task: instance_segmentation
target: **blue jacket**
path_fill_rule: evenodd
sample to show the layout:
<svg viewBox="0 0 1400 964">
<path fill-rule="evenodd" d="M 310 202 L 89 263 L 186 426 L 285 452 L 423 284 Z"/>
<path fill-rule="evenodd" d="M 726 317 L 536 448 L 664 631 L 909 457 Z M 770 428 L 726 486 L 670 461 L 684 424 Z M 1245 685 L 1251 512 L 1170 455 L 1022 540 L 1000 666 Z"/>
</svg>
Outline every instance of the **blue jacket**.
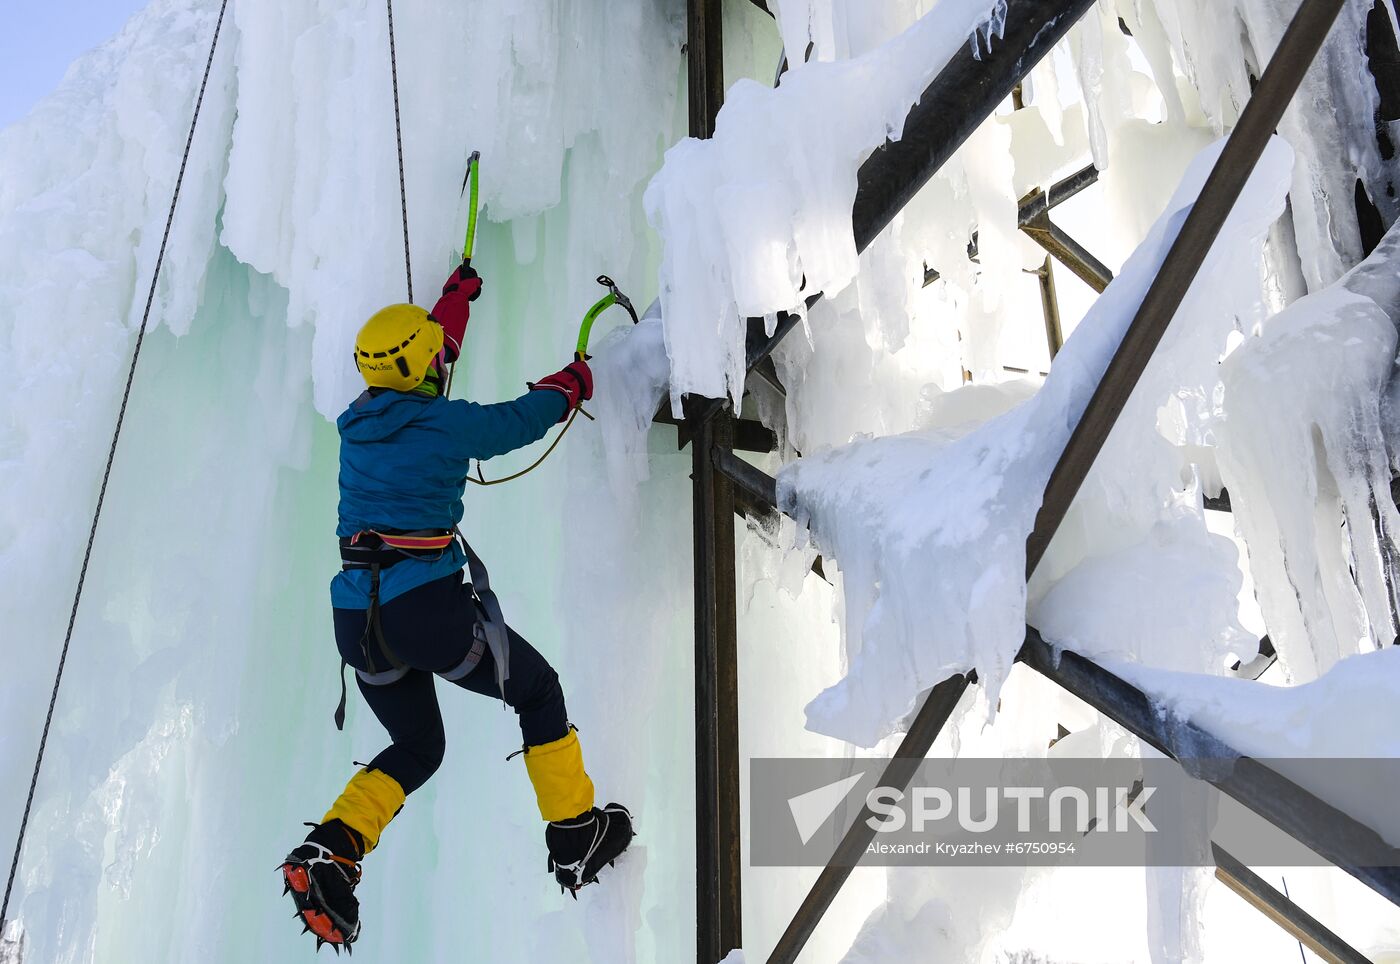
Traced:
<svg viewBox="0 0 1400 964">
<path fill-rule="evenodd" d="M 341 439 L 337 537 L 350 536 L 365 529 L 453 529 L 463 518 L 462 500 L 471 461 L 488 459 L 540 440 L 567 409 L 566 397 L 555 391 L 532 391 L 512 401 L 488 405 L 386 390 L 378 394 L 362 393 L 336 421 Z M 381 573 L 380 603 L 421 585 L 464 568 L 465 556 L 455 543 L 441 558 L 432 560 L 406 559 Z M 370 573 L 361 570 L 337 573 L 330 585 L 333 607 L 367 609 Z"/>
</svg>

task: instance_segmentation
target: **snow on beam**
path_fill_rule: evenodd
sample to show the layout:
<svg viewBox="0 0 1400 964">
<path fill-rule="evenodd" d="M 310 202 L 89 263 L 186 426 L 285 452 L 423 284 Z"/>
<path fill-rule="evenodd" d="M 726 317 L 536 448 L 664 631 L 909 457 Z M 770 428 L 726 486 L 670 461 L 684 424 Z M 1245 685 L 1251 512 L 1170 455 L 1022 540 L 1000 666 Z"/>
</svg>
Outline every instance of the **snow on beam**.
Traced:
<svg viewBox="0 0 1400 964">
<path fill-rule="evenodd" d="M 1019 659 L 1189 770 L 1192 760 L 1235 760 L 1228 773 L 1212 771 L 1200 776 L 1392 902 L 1400 905 L 1400 865 L 1383 867 L 1361 865 L 1349 855 L 1381 852 L 1390 848 L 1375 831 L 1258 761 L 1242 754 L 1191 721 L 1162 715 L 1149 695 L 1085 657 L 1070 651 L 1056 651 L 1030 626 Z"/>
<path fill-rule="evenodd" d="M 853 208 L 853 227 L 857 250 L 863 251 L 1006 98 L 1040 60 L 1045 57 L 1092 5 L 1094 0 L 1007 0 L 1004 35 L 991 41 L 990 50 L 981 50 L 969 43 L 932 82 L 906 118 L 900 140 L 888 141 L 865 161 L 859 172 L 859 184 Z M 748 370 L 752 371 L 800 321 L 800 315 L 781 313 L 774 334 L 767 338 L 762 319 L 749 319 L 747 354 Z M 821 297 L 818 293 L 807 300 L 808 309 Z"/>
</svg>

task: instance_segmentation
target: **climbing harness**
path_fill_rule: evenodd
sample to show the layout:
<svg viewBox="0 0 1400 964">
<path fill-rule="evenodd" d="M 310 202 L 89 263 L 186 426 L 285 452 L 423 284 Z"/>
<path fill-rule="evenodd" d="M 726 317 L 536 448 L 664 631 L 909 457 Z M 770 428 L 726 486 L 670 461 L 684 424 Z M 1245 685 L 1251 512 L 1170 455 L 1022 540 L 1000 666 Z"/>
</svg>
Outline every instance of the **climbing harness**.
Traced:
<svg viewBox="0 0 1400 964">
<path fill-rule="evenodd" d="M 474 671 L 488 648 L 496 663 L 496 680 L 504 701 L 505 685 L 509 677 L 509 634 L 500 604 L 490 585 L 489 571 L 458 529 L 399 532 L 394 530 L 365 530 L 339 540 L 343 571 L 368 570 L 371 575 L 366 627 L 359 642 L 366 669 L 356 668 L 356 676 L 368 686 L 390 685 L 402 679 L 411 669 L 393 651 L 384 636 L 380 615 L 380 573 L 406 559 L 436 560 L 441 558 L 455 542 L 466 555 L 470 585 L 477 611 L 473 632 L 473 644 L 464 658 L 454 666 L 435 673 L 454 683 Z M 337 730 L 343 730 L 348 693 L 345 678 L 346 661 L 342 659 L 340 700 L 334 715 Z M 369 644 L 372 636 L 386 669 L 380 671 Z"/>
<path fill-rule="evenodd" d="M 587 352 L 593 326 L 598 317 L 609 307 L 620 305 L 627 311 L 634 325 L 639 323 L 639 319 L 630 300 L 607 275 L 598 275 L 597 282 L 608 289 L 608 293 L 592 305 L 584 315 L 576 344 L 575 359 L 579 361 L 587 361 L 590 357 Z M 525 468 L 511 475 L 498 479 L 486 480 L 480 463 L 478 459 L 475 479 L 468 474 L 467 481 L 479 486 L 489 486 L 503 484 L 520 478 L 542 465 L 556 449 L 574 423 L 580 413 L 590 420 L 596 420 L 580 404 L 574 408 L 564 426 L 544 453 L 534 462 Z"/>
<path fill-rule="evenodd" d="M 0 935 L 4 930 L 10 901 L 54 712 L 70 646 L 103 505 L 145 335 L 183 181 L 228 2 L 222 0 L 173 193 L 159 250 L 102 478 L 62 649 L 29 786 L 3 900 L 0 904 Z"/>
<path fill-rule="evenodd" d="M 360 645 L 366 669 L 356 668 L 357 677 L 367 685 L 389 685 L 402 679 L 410 669 L 393 651 L 384 636 L 380 616 L 380 576 L 382 571 L 408 558 L 440 558 L 455 540 L 464 552 L 477 611 L 473 645 L 460 664 L 436 674 L 454 682 L 474 670 L 488 647 L 496 663 L 497 681 L 503 700 L 509 673 L 509 634 L 497 597 L 491 589 L 488 570 L 458 529 L 450 532 L 436 531 L 400 532 L 373 530 L 340 539 L 343 570 L 369 570 L 371 577 L 366 626 Z M 405 170 L 398 86 L 392 0 L 386 0 L 408 302 L 413 301 Z M 584 361 L 594 322 L 609 307 L 621 304 L 636 325 L 640 321 L 630 300 L 607 275 L 599 275 L 597 281 L 609 290 L 584 316 L 576 346 L 575 360 Z M 473 256 L 479 212 L 480 152 L 473 150 L 468 159 L 461 192 L 468 197 L 468 218 L 460 260 L 469 266 Z M 578 404 L 546 451 L 530 466 L 502 479 L 486 480 L 478 459 L 476 477 L 467 476 L 467 481 L 480 486 L 499 485 L 522 477 L 545 463 L 581 413 L 592 421 L 593 417 Z M 343 730 L 348 693 L 344 673 L 347 663 L 342 659 L 340 700 L 334 715 L 337 729 Z M 444 383 L 443 398 L 450 398 L 456 366 L 453 362 Z M 372 636 L 385 669 L 380 670 L 369 643 Z"/>
</svg>

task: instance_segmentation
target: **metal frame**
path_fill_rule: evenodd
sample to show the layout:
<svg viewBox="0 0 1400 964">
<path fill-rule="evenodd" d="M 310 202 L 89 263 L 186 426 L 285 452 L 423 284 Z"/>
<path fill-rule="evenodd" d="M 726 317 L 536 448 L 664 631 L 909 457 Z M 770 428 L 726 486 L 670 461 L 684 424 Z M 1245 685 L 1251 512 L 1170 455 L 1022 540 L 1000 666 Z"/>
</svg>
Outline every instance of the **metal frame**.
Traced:
<svg viewBox="0 0 1400 964">
<path fill-rule="evenodd" d="M 1040 285 L 1049 356 L 1052 360 L 1065 343 L 1053 270 L 1052 258 L 1058 259 L 1100 294 L 1113 279 L 1113 272 L 1049 219 L 1052 210 L 1098 182 L 1099 172 L 1093 163 L 1044 190 L 1036 188 L 1019 201 L 1018 228 L 1047 249 L 1047 259 L 1039 269 L 1026 272 L 1036 276 Z M 941 272 L 924 264 L 923 288 L 941 279 Z M 968 247 L 969 259 L 976 261 L 978 254 L 978 240 L 975 234 Z M 1013 92 L 1016 109 L 1023 109 L 1019 84 Z M 1007 369 L 1027 374 L 1025 370 Z"/>
<path fill-rule="evenodd" d="M 1219 846 L 1213 843 L 1212 848 L 1217 867 L 1215 876 L 1238 895 L 1329 964 L 1371 964 L 1370 960 L 1309 914 L 1287 896 L 1277 890 Z"/>
<path fill-rule="evenodd" d="M 1034 571 L 1090 468 L 1343 4 L 1343 0 L 1304 0 L 1053 472 L 1027 546 L 1027 578 Z M 697 695 L 697 744 L 698 842 L 725 849 L 720 823 L 732 827 L 737 852 L 737 789 L 731 813 L 700 789 L 737 776 L 737 732 L 734 755 L 721 764 L 701 743 L 725 723 L 706 709 L 712 702 L 722 717 L 725 700 L 732 695 L 737 725 L 737 680 L 718 667 L 734 638 L 732 517 L 738 491 L 746 503 L 765 513 L 776 499 L 775 482 L 733 454 L 732 416 L 725 401 L 687 399 L 687 420 L 692 436 L 696 494 Z M 1052 12 L 1038 0 L 1010 0 L 1006 37 L 978 59 L 968 49 L 943 70 L 907 118 L 902 139 L 875 152 L 861 168 L 852 220 L 857 250 L 863 250 L 1034 65 L 1086 11 L 1093 0 L 1066 0 Z M 1330 845 L 1375 834 L 1255 761 L 1242 758 L 1225 790 L 1399 904 L 1400 869 L 1349 866 L 1345 848 Z M 1172 745 L 1151 727 L 1161 727 L 1145 695 L 1081 657 L 1046 658 L 1050 647 L 1030 628 L 1021 656 L 1027 663 L 1169 753 Z M 881 781 L 904 788 L 969 684 L 976 681 L 975 672 L 951 677 L 930 690 Z M 769 961 L 794 961 L 850 872 L 828 864 L 797 913 Z M 737 898 L 737 864 L 732 890 L 717 894 L 701 853 L 698 896 L 699 960 L 715 962 L 724 951 L 705 935 L 724 931 L 730 892 Z M 748 372 L 759 366 L 800 319 L 784 313 L 771 337 L 765 335 L 760 319 L 749 319 Z M 1057 189 L 1024 199 L 1034 208 L 1028 226 L 1092 267 L 1047 218 Z M 692 129 L 697 122 L 695 84 L 713 83 L 714 74 L 697 73 L 697 9 L 713 0 L 691 0 Z M 839 851 L 863 852 L 866 823 L 857 819 Z M 806 299 L 809 309 L 822 295 L 816 292 Z"/>
<path fill-rule="evenodd" d="M 697 961 L 717 961 L 742 944 L 740 764 L 738 734 L 737 602 L 733 485 L 715 470 L 709 455 L 711 450 L 731 451 L 735 441 L 734 419 L 726 409 L 710 410 L 698 399 L 686 399 L 686 430 L 692 439 L 694 599 L 695 618 L 696 888 Z M 687 40 L 690 135 L 711 137 L 724 94 L 722 0 L 689 0 L 687 7 Z"/>
<path fill-rule="evenodd" d="M 1169 323 L 1183 299 L 1232 208 L 1343 5 L 1343 0 L 1303 0 L 1201 193 L 1053 471 L 1027 545 L 1026 573 L 1029 581 Z M 769 962 L 793 961 L 833 897 L 813 887 Z M 903 745 L 932 743 L 933 736 L 910 729 Z M 889 782 L 903 775 L 890 766 L 881 783 L 904 790 L 908 782 Z M 930 696 L 918 714 L 922 719 L 934 699 Z"/>
</svg>

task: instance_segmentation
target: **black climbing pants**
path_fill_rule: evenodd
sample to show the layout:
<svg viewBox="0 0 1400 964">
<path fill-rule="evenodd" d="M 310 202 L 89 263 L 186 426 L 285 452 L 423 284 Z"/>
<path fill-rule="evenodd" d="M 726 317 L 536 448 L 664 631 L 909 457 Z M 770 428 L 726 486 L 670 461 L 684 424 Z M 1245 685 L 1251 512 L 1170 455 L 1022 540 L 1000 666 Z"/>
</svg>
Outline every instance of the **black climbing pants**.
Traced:
<svg viewBox="0 0 1400 964">
<path fill-rule="evenodd" d="M 451 670 L 465 658 L 472 645 L 477 614 L 475 601 L 461 573 L 455 573 L 401 594 L 380 607 L 380 620 L 387 646 L 411 669 L 397 683 L 372 687 L 357 678 L 360 691 L 393 742 L 369 763 L 396 780 L 408 795 L 430 778 L 443 761 L 446 739 L 435 690 L 435 672 Z M 567 710 L 557 674 L 538 651 L 511 629 L 510 637 L 510 673 L 503 700 L 517 712 L 525 746 L 538 746 L 568 735 Z M 367 624 L 366 610 L 333 609 L 336 641 L 342 657 L 354 668 L 365 669 L 361 643 Z M 455 685 L 492 698 L 502 699 L 493 655 L 488 647 L 475 669 Z"/>
</svg>

